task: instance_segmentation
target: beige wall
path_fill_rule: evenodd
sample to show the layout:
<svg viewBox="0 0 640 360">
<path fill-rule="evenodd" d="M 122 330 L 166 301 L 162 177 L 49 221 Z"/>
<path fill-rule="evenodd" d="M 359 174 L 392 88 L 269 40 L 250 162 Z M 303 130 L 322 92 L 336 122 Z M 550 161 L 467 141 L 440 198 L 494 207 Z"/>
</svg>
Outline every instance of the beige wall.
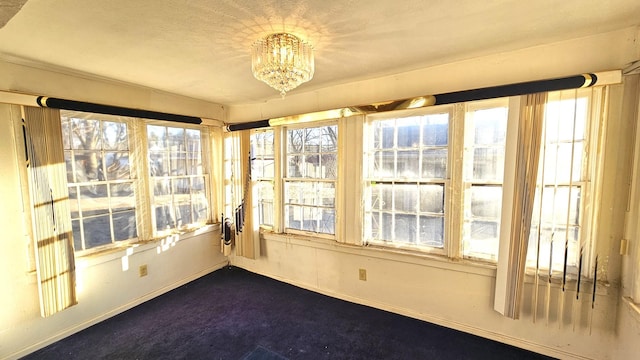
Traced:
<svg viewBox="0 0 640 360">
<path fill-rule="evenodd" d="M 553 314 L 548 324 L 540 319 L 534 324 L 527 308 L 521 320 L 506 320 L 493 310 L 494 268 L 480 265 L 337 244 L 323 240 L 271 235 L 262 241 L 261 255 L 256 261 L 237 257 L 231 259 L 237 266 L 340 298 L 393 311 L 563 358 L 617 359 L 637 351 L 638 318 L 627 307 L 623 312 L 618 291 L 620 259 L 614 252 L 621 228 L 615 223 L 602 229 L 603 246 L 609 254 L 607 265 L 611 270 L 610 286 L 600 288 L 591 326 L 589 303 L 580 303 L 574 331 L 570 307 L 565 309 L 562 325 Z M 285 100 L 231 107 L 228 111 L 221 106 L 124 84 L 52 72 L 20 65 L 0 62 L 0 90 L 12 91 L 219 119 L 229 116 L 229 122 L 247 121 L 420 95 L 621 68 L 627 63 L 640 58 L 638 29 L 630 28 L 614 32 L 422 69 L 406 73 L 288 96 Z M 151 243 L 132 249 L 129 255 L 125 250 L 78 260 L 79 305 L 47 319 L 40 318 L 34 273 L 29 270 L 29 255 L 23 219 L 19 165 L 20 153 L 6 106 L 0 104 L 0 198 L 3 202 L 0 218 L 3 234 L 0 250 L 0 318 L 0 358 L 20 356 L 223 266 L 227 260 L 219 254 L 217 231 L 182 239 L 174 244 Z M 607 219 L 612 219 L 620 210 L 616 204 L 619 194 L 610 191 L 624 180 L 613 175 L 604 191 Z M 608 151 L 620 152 L 611 159 L 624 158 L 625 147 L 616 148 L 613 140 Z M 625 120 L 617 118 L 614 133 L 624 135 Z M 140 279 L 136 269 L 143 264 L 148 264 L 149 276 Z M 367 269 L 367 282 L 358 280 L 359 268 Z"/>
</svg>

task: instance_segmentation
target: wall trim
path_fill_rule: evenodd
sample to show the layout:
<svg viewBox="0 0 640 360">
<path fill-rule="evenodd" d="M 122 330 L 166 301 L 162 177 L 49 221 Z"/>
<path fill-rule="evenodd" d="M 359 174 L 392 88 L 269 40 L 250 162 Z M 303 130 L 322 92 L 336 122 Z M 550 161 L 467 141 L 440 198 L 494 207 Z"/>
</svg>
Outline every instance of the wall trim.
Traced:
<svg viewBox="0 0 640 360">
<path fill-rule="evenodd" d="M 8 358 L 20 358 L 85 329 L 91 326 L 115 316 L 147 301 L 157 297 L 188 283 L 222 268 L 228 265 L 228 261 L 226 260 L 219 262 L 214 265 L 173 283 L 153 291 L 134 300 L 109 311 L 94 318 L 67 328 L 48 338 L 9 355 Z"/>
</svg>

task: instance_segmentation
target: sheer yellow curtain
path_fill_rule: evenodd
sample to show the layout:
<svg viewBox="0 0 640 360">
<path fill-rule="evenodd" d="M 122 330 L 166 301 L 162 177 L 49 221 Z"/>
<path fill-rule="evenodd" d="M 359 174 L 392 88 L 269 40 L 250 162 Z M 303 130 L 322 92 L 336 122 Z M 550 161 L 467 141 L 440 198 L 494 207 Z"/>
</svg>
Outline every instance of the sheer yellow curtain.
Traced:
<svg viewBox="0 0 640 360">
<path fill-rule="evenodd" d="M 233 216 L 232 220 L 235 226 L 235 255 L 253 259 L 258 258 L 259 250 L 259 234 L 257 226 L 254 226 L 254 217 L 257 218 L 254 213 L 256 209 L 253 204 L 251 187 L 250 134 L 250 130 L 242 130 L 227 135 L 231 137 L 232 145 L 232 179 L 233 187 L 232 196 Z"/>
<path fill-rule="evenodd" d="M 66 178 L 66 168 L 63 150 L 62 135 L 59 111 L 55 109 L 24 107 L 25 130 L 28 159 L 28 173 L 33 225 L 33 235 L 35 246 L 36 265 L 42 316 L 46 317 L 63 310 L 77 303 L 75 285 L 75 265 L 69 199 Z"/>
<path fill-rule="evenodd" d="M 500 249 L 496 281 L 495 310 L 508 317 L 515 319 L 519 317 L 522 298 L 527 251 L 536 188 L 545 106 L 547 99 L 547 93 L 537 93 L 524 96 L 518 123 L 517 140 L 515 147 L 515 167 L 513 171 L 513 182 L 512 197 L 504 197 L 512 200 L 509 213 L 510 221 L 501 223 L 511 225 L 508 235 L 508 240 Z"/>
</svg>

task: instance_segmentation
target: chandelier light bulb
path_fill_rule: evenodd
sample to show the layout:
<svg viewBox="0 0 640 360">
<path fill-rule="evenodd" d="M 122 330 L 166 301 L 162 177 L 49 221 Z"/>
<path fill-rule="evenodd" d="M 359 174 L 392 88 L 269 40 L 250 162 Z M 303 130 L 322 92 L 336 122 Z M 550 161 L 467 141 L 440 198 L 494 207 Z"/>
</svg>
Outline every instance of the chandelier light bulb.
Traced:
<svg viewBox="0 0 640 360">
<path fill-rule="evenodd" d="M 252 48 L 252 71 L 255 78 L 266 83 L 273 88 L 279 91 L 284 99 L 287 92 L 312 79 L 314 72 L 314 59 L 312 46 L 302 40 L 294 35 L 287 33 L 275 33 L 268 36 L 255 42 Z"/>
</svg>

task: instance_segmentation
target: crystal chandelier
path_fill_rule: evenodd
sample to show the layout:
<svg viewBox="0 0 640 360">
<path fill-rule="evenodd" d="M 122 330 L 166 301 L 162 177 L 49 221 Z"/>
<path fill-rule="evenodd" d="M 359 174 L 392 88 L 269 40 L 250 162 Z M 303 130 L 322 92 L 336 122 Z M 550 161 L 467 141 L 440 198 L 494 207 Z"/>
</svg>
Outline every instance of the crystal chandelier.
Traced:
<svg viewBox="0 0 640 360">
<path fill-rule="evenodd" d="M 252 50 L 252 71 L 255 78 L 264 82 L 275 89 L 279 91 L 283 98 L 287 92 L 308 81 L 313 77 L 314 71 L 314 63 L 313 50 L 311 46 L 294 35 L 287 33 L 274 33 L 254 43 Z"/>
</svg>

